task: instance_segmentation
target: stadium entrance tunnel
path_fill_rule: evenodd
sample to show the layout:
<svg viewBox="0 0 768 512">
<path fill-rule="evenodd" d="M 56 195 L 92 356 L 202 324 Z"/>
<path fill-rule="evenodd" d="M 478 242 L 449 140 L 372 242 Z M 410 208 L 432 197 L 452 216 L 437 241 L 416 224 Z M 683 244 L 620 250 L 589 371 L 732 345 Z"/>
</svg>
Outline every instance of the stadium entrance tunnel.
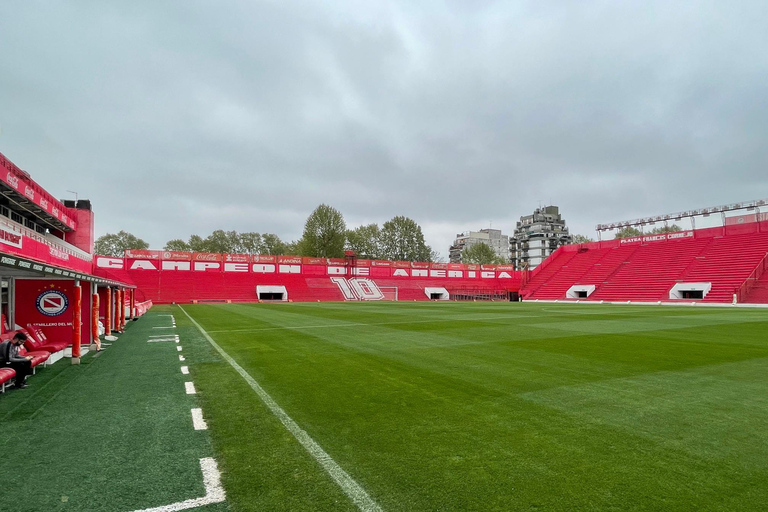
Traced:
<svg viewBox="0 0 768 512">
<path fill-rule="evenodd" d="M 595 291 L 596 287 L 595 285 L 573 285 L 566 293 L 566 298 L 571 299 L 586 299 Z"/>
<path fill-rule="evenodd" d="M 268 286 L 260 285 L 256 287 L 257 296 L 260 301 L 288 301 L 288 295 L 286 287 L 281 285 L 273 286 Z"/>
<path fill-rule="evenodd" d="M 446 301 L 450 299 L 449 293 L 445 288 L 439 287 L 425 287 L 424 291 L 427 296 L 431 300 L 444 300 Z"/>
<path fill-rule="evenodd" d="M 669 293 L 669 297 L 671 300 L 678 299 L 696 299 L 700 300 L 706 297 L 706 295 L 710 292 L 712 285 L 710 282 L 702 282 L 698 283 L 678 283 L 673 286 Z"/>
</svg>

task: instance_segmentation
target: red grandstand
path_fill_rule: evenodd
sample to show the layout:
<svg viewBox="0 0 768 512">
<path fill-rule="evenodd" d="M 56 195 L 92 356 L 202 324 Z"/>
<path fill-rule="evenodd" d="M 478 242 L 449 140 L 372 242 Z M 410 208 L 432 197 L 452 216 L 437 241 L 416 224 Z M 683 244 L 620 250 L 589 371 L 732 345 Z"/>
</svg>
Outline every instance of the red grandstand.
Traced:
<svg viewBox="0 0 768 512">
<path fill-rule="evenodd" d="M 631 302 L 668 302 L 695 301 L 705 303 L 768 303 L 768 274 L 764 273 L 768 265 L 768 218 L 763 214 L 751 214 L 730 218 L 720 227 L 581 244 L 561 247 L 542 265 L 533 271 L 521 294 L 525 300 L 575 300 Z"/>
</svg>

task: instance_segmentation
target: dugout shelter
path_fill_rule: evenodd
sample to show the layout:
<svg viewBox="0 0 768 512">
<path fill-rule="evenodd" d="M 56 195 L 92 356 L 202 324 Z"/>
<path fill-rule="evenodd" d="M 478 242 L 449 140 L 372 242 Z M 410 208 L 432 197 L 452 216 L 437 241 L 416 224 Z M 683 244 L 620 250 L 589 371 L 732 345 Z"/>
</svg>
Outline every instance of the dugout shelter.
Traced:
<svg viewBox="0 0 768 512">
<path fill-rule="evenodd" d="M 30 175 L 0 153 L 0 280 L 2 284 L 0 330 L 5 331 L 32 326 L 42 331 L 47 338 L 66 345 L 63 356 L 71 357 L 73 363 L 79 363 L 79 359 L 99 337 L 99 321 L 108 335 L 112 331 L 122 331 L 126 321 L 138 313 L 135 303 L 135 285 L 93 274 L 94 217 L 89 200 L 59 201 L 32 179 Z"/>
</svg>

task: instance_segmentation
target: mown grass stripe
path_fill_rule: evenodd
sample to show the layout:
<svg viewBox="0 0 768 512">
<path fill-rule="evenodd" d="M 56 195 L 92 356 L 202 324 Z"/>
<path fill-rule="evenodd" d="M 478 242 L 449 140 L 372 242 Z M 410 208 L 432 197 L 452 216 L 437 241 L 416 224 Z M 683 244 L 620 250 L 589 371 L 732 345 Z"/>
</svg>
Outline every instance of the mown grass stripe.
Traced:
<svg viewBox="0 0 768 512">
<path fill-rule="evenodd" d="M 179 306 L 181 310 L 197 328 L 212 346 L 244 379 L 269 409 L 306 450 L 331 477 L 334 481 L 360 510 L 368 512 L 381 511 L 380 507 L 356 481 L 339 466 L 332 457 L 297 424 L 245 370 L 215 342 L 199 323 L 190 316 L 183 307 Z"/>
</svg>

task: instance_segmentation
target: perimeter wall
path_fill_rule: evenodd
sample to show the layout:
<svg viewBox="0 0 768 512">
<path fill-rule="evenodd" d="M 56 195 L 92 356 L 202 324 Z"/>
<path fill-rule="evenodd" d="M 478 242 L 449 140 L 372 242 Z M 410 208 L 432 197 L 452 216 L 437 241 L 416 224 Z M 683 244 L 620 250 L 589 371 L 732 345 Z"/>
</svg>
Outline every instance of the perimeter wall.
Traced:
<svg viewBox="0 0 768 512">
<path fill-rule="evenodd" d="M 366 260 L 355 260 L 277 256 L 172 252 L 166 251 L 127 251 L 124 258 L 98 256 L 94 258 L 95 274 L 125 281 L 137 285 L 137 301 L 151 300 L 155 303 L 185 303 L 193 301 L 213 301 L 254 302 L 258 300 L 257 287 L 285 287 L 286 300 L 304 301 L 380 300 L 383 296 L 391 299 L 396 290 L 398 300 L 430 300 L 430 289 L 445 289 L 449 294 L 466 297 L 491 294 L 507 298 L 520 290 L 521 273 L 514 271 L 512 265 L 482 265 Z"/>
</svg>

